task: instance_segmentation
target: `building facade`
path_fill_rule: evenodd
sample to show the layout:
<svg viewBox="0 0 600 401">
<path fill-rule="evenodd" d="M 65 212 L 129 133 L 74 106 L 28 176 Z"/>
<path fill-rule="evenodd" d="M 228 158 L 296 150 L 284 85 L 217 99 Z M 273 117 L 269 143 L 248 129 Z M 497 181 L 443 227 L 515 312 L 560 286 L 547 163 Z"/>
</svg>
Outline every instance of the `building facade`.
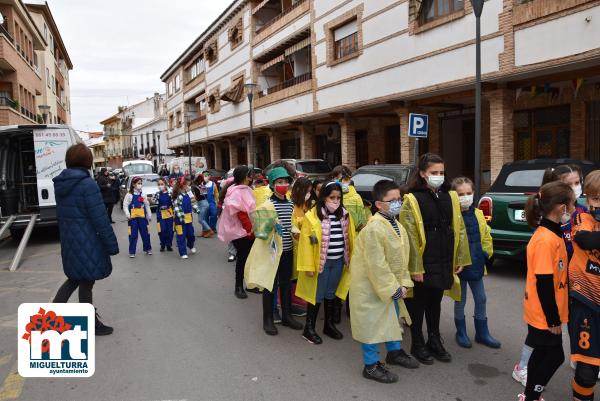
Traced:
<svg viewBox="0 0 600 401">
<path fill-rule="evenodd" d="M 46 44 L 41 33 L 21 0 L 13 0 L 0 3 L 0 125 L 27 124 L 37 123 L 40 112 L 36 98 L 42 94 L 42 79 L 38 51 L 44 51 Z"/>
<path fill-rule="evenodd" d="M 421 141 L 420 152 L 433 151 L 445 157 L 448 176 L 472 175 L 474 168 L 474 131 L 475 17 L 469 0 L 272 0 L 252 1 L 236 0 L 186 49 L 161 76 L 167 88 L 168 147 L 186 152 L 188 131 L 193 153 L 206 156 L 214 168 L 227 168 L 250 160 L 248 141 L 250 107 L 244 92 L 244 82 L 260 85 L 254 97 L 253 112 L 256 131 L 255 150 L 261 168 L 277 158 L 324 158 L 334 165 L 342 163 L 354 168 L 371 163 L 376 157 L 383 163 L 414 163 L 413 142 L 407 136 L 409 112 L 429 114 L 429 139 Z M 483 100 L 481 167 L 484 188 L 494 180 L 504 163 L 517 159 L 564 157 L 600 161 L 600 0 L 487 0 L 481 17 Z"/>
<path fill-rule="evenodd" d="M 107 165 L 113 168 L 122 168 L 123 161 L 131 158 L 132 154 L 131 148 L 126 146 L 121 128 L 121 119 L 119 115 L 120 112 L 100 122 L 103 127 L 103 136 L 105 141 L 106 147 Z"/>
<path fill-rule="evenodd" d="M 47 46 L 42 50 L 36 50 L 37 59 L 42 80 L 42 93 L 36 97 L 37 104 L 49 106 L 43 117 L 47 123 L 58 124 L 71 124 L 69 72 L 73 66 L 59 31 L 48 4 L 45 2 L 40 4 L 27 4 L 26 6 L 38 29 L 42 34 Z"/>
</svg>

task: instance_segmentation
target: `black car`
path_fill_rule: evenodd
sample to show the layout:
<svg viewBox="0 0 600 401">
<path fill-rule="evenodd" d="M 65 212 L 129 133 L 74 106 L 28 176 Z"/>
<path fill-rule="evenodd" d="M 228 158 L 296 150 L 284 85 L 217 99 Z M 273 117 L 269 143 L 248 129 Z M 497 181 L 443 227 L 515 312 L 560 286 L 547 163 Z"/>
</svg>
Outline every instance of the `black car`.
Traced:
<svg viewBox="0 0 600 401">
<path fill-rule="evenodd" d="M 381 164 L 379 165 L 370 165 L 361 167 L 354 172 L 352 179 L 356 190 L 365 202 L 372 203 L 372 191 L 374 186 L 378 181 L 386 179 L 394 181 L 402 188 L 406 185 L 408 178 L 414 167 L 413 165 L 391 164 Z"/>
</svg>

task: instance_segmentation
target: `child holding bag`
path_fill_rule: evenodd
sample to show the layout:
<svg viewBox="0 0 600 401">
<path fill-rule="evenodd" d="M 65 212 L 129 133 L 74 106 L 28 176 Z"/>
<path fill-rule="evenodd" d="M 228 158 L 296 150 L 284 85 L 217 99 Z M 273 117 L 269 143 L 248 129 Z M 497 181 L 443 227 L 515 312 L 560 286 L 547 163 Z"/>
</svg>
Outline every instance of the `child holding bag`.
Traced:
<svg viewBox="0 0 600 401">
<path fill-rule="evenodd" d="M 181 178 L 175 185 L 173 190 L 172 197 L 175 218 L 174 220 L 175 224 L 176 240 L 180 256 L 183 260 L 188 258 L 187 249 L 189 248 L 192 254 L 196 254 L 195 241 L 195 236 L 193 224 L 192 213 L 199 214 L 199 210 L 196 204 L 192 202 L 190 194 L 191 186 L 191 180 Z"/>
<path fill-rule="evenodd" d="M 129 257 L 135 259 L 138 234 L 142 237 L 143 251 L 148 255 L 152 255 L 152 252 L 148 227 L 151 220 L 151 211 L 148 200 L 142 196 L 142 187 L 143 179 L 140 177 L 135 177 L 132 180 L 129 192 L 125 197 L 123 203 L 123 210 L 128 219 L 129 249 Z"/>
</svg>

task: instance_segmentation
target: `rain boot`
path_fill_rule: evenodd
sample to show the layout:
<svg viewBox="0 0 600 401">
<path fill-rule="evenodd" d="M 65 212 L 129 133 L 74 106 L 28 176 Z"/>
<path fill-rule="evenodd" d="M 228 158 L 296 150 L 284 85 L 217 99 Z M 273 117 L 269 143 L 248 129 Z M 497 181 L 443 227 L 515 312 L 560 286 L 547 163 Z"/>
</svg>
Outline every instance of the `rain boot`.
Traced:
<svg viewBox="0 0 600 401">
<path fill-rule="evenodd" d="M 316 321 L 318 313 L 320 307 L 320 303 L 317 303 L 314 305 L 310 303 L 307 303 L 307 308 L 306 323 L 304 327 L 303 336 L 309 343 L 314 344 L 321 344 L 322 340 L 320 336 L 316 333 L 315 328 Z"/>
<path fill-rule="evenodd" d="M 335 300 L 330 300 L 326 299 L 324 300 L 325 306 L 325 316 L 323 334 L 324 334 L 334 339 L 339 340 L 343 339 L 343 335 L 336 327 L 333 318 L 334 318 Z"/>
<path fill-rule="evenodd" d="M 466 321 L 463 315 L 462 319 L 454 318 L 457 331 L 456 334 L 456 341 L 458 345 L 464 348 L 471 348 L 472 346 L 471 340 L 468 336 L 466 328 Z"/>
<path fill-rule="evenodd" d="M 337 297 L 336 296 L 332 302 L 333 304 L 333 309 L 332 320 L 334 324 L 340 324 L 341 322 L 342 306 L 342 300 Z"/>
<path fill-rule="evenodd" d="M 487 317 L 486 319 L 474 319 L 474 320 L 476 332 L 475 341 L 484 345 L 488 346 L 488 347 L 497 349 L 501 347 L 501 343 L 489 334 L 488 323 Z"/>
<path fill-rule="evenodd" d="M 300 322 L 296 321 L 291 314 L 291 288 L 284 291 L 280 291 L 281 299 L 282 323 L 283 326 L 287 326 L 294 330 L 300 330 L 304 327 Z"/>
<path fill-rule="evenodd" d="M 263 322 L 263 329 L 267 335 L 278 335 L 278 330 L 274 324 L 273 315 L 273 293 L 265 290 L 262 295 Z"/>
</svg>

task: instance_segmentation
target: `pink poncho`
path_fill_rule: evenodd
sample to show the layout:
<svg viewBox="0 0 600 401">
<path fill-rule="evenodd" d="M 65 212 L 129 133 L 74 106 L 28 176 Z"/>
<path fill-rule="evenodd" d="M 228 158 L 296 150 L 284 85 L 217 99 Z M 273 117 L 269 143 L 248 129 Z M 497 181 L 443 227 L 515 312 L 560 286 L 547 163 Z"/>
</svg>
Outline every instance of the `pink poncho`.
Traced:
<svg viewBox="0 0 600 401">
<path fill-rule="evenodd" d="M 223 210 L 219 220 L 218 229 L 218 236 L 221 241 L 228 243 L 236 239 L 242 238 L 247 236 L 247 232 L 243 227 L 240 220 L 237 215 L 240 212 L 244 212 L 249 215 L 256 210 L 256 204 L 251 187 L 244 185 L 234 185 L 229 187 L 223 204 Z"/>
</svg>

